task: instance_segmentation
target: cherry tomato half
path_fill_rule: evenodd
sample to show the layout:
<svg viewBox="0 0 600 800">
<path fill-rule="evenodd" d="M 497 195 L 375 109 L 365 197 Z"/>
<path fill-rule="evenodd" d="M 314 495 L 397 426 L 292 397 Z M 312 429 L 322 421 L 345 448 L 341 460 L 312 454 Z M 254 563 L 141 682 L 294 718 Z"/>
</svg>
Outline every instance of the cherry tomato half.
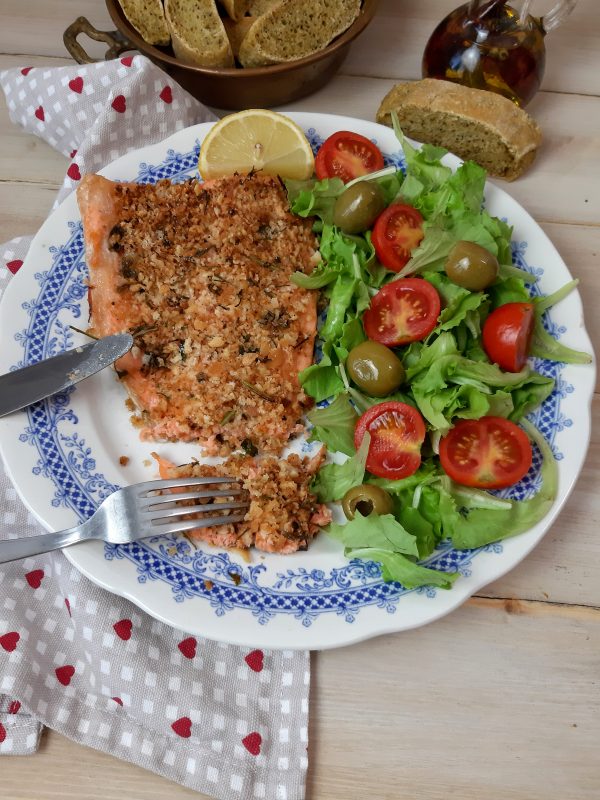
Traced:
<svg viewBox="0 0 600 800">
<path fill-rule="evenodd" d="M 347 131 L 340 131 L 329 136 L 321 146 L 315 158 L 315 171 L 319 181 L 327 178 L 338 177 L 345 183 L 357 177 L 382 169 L 384 165 L 383 155 L 375 144 L 362 135 Z"/>
<path fill-rule="evenodd" d="M 411 406 L 397 401 L 390 401 L 374 405 L 360 416 L 356 423 L 354 437 L 355 445 L 358 450 L 367 430 L 371 437 L 366 464 L 366 469 L 375 476 L 396 480 L 410 476 L 417 470 L 421 462 L 421 446 L 424 440 L 426 431 L 423 419 L 419 411 Z"/>
<path fill-rule="evenodd" d="M 434 286 L 422 278 L 395 279 L 382 287 L 372 299 L 369 307 L 363 314 L 363 325 L 368 338 L 391 347 L 402 345 L 423 339 L 435 328 L 441 308 L 440 296 Z"/>
<path fill-rule="evenodd" d="M 511 421 L 500 417 L 487 416 L 476 420 L 460 420 L 440 442 L 439 455 L 442 468 L 455 481 L 463 485 L 485 489 L 498 489 L 513 485 L 524 477 L 530 468 L 532 460 L 532 450 L 530 442 L 524 431 Z"/>
<path fill-rule="evenodd" d="M 502 369 L 512 372 L 519 372 L 525 365 L 533 331 L 534 321 L 534 309 L 532 303 L 515 302 L 501 305 L 492 312 L 485 321 L 482 332 L 483 347 L 491 361 L 499 365 Z"/>
<path fill-rule="evenodd" d="M 376 220 L 372 233 L 372 241 L 378 259 L 384 266 L 393 271 L 398 272 L 403 268 L 410 258 L 412 250 L 416 248 L 424 237 L 422 228 L 423 218 L 418 210 L 409 205 L 394 203 L 386 208 Z"/>
</svg>

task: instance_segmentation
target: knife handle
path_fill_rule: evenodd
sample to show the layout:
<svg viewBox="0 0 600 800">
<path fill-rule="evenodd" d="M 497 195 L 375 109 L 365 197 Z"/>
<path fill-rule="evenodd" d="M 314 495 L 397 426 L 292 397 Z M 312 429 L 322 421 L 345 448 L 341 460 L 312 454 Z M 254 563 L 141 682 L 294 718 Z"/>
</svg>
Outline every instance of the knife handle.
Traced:
<svg viewBox="0 0 600 800">
<path fill-rule="evenodd" d="M 49 552 L 78 542 L 87 538 L 79 526 L 65 530 L 29 537 L 0 541 L 0 563 L 5 563 Z"/>
</svg>

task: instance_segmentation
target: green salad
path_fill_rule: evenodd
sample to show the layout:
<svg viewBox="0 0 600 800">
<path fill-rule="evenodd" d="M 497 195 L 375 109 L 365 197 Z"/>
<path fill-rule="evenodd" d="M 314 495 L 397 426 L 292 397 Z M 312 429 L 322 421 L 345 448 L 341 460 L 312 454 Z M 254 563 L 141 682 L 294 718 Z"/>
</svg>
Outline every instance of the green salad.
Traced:
<svg viewBox="0 0 600 800">
<path fill-rule="evenodd" d="M 405 155 L 406 174 L 392 166 L 344 182 L 337 176 L 285 182 L 293 213 L 313 219 L 322 259 L 311 274 L 295 273 L 292 279 L 300 287 L 319 290 L 325 312 L 317 361 L 299 374 L 302 389 L 319 404 L 308 415 L 311 439 L 347 456 L 347 461 L 322 465 L 312 487 L 321 502 L 341 501 L 348 521 L 343 525 L 332 523 L 325 531 L 343 544 L 346 557 L 380 562 L 384 581 L 399 581 L 408 589 L 430 584 L 449 589 L 458 576 L 422 565 L 442 540 L 450 539 L 456 549 L 476 548 L 527 531 L 547 514 L 557 494 L 558 468 L 547 441 L 526 418 L 552 393 L 554 380 L 533 370 L 526 356 L 572 363 L 589 363 L 590 356 L 562 346 L 543 328 L 542 313 L 569 293 L 578 282 L 572 281 L 550 297 L 529 292 L 536 278 L 512 264 L 511 226 L 486 212 L 483 201 L 486 172 L 475 163 L 465 162 L 454 172 L 440 161 L 447 151 L 426 144 L 418 151 L 407 142 L 394 119 L 394 128 Z M 537 494 L 523 501 L 508 499 L 493 491 L 515 484 L 528 472 L 532 462 L 532 441 L 543 457 Z"/>
</svg>

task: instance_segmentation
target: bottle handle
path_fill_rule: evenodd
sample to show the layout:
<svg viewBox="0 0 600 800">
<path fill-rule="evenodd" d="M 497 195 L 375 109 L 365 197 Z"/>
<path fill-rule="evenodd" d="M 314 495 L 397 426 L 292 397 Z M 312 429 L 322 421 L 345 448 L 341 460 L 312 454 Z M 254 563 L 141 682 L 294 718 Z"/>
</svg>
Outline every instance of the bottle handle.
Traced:
<svg viewBox="0 0 600 800">
<path fill-rule="evenodd" d="M 541 17 L 541 22 L 545 33 L 547 33 L 559 26 L 575 7 L 577 0 L 559 0 L 554 7 Z"/>
</svg>

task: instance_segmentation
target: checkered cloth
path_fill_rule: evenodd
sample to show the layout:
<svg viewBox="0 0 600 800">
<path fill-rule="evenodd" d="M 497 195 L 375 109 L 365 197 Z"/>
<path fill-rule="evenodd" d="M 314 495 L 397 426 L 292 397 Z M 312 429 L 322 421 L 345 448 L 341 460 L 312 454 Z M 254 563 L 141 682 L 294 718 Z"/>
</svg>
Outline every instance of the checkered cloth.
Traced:
<svg viewBox="0 0 600 800">
<path fill-rule="evenodd" d="M 0 566 L 0 754 L 24 754 L 36 751 L 42 723 L 75 740 L 145 767 L 175 781 L 218 798 L 285 800 L 303 800 L 305 785 L 309 678 L 309 658 L 306 652 L 274 652 L 230 646 L 190 636 L 147 617 L 127 601 L 98 588 L 71 567 L 61 552 Z M 138 55 L 87 66 L 11 69 L 0 75 L 12 121 L 39 136 L 71 159 L 57 203 L 73 189 L 85 172 L 93 172 L 132 149 L 161 140 L 178 129 L 215 117 L 143 56 Z M 0 465 L 0 539 L 40 534 L 40 525 L 26 511 Z M 31 238 L 21 237 L 0 248 L 0 293 L 22 264 Z"/>
</svg>

